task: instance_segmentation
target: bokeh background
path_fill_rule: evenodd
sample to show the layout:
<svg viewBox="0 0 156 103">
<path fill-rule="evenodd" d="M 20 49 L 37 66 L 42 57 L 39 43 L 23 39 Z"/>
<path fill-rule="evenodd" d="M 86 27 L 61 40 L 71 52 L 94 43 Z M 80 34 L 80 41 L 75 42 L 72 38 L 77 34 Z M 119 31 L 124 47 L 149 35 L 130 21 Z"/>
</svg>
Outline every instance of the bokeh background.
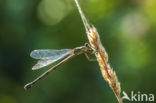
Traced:
<svg viewBox="0 0 156 103">
<path fill-rule="evenodd" d="M 45 71 L 53 65 L 34 71 L 30 70 L 37 61 L 29 57 L 30 52 L 35 49 L 55 49 L 72 48 L 84 45 L 84 43 L 88 42 L 84 27 L 76 7 L 74 0 L 0 0 L 0 103 L 117 103 L 115 96 L 107 83 L 103 79 L 97 62 L 90 62 L 82 55 L 76 57 L 60 67 L 48 76 L 40 81 L 29 90 L 25 91 L 23 87 L 25 84 L 33 80 Z M 151 93 L 156 95 L 156 81 L 155 79 L 156 69 L 156 1 L 154 0 L 79 0 L 81 6 L 89 21 L 96 26 L 100 35 L 102 43 L 109 55 L 109 62 L 117 74 L 123 91 L 130 95 L 131 91 L 149 94 Z M 125 99 L 124 102 L 128 102 Z"/>
</svg>

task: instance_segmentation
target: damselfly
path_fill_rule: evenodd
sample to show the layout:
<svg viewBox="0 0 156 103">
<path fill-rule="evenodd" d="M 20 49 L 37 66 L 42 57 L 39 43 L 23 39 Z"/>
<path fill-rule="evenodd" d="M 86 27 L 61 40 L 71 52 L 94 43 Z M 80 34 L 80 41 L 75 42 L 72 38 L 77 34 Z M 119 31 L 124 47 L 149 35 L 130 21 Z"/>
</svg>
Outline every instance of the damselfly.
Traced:
<svg viewBox="0 0 156 103">
<path fill-rule="evenodd" d="M 46 66 L 55 62 L 65 57 L 67 57 L 60 62 L 48 70 L 40 76 L 33 81 L 25 85 L 24 88 L 25 89 L 31 88 L 35 83 L 50 73 L 58 67 L 71 59 L 76 56 L 80 54 L 84 53 L 88 60 L 93 60 L 95 59 L 91 58 L 91 55 L 95 53 L 94 52 L 91 47 L 90 47 L 88 43 L 87 42 L 84 46 L 73 48 L 75 49 L 67 49 L 55 50 L 45 49 L 35 50 L 31 52 L 30 56 L 35 59 L 39 59 L 39 61 L 33 66 L 32 70 L 36 70 Z"/>
</svg>

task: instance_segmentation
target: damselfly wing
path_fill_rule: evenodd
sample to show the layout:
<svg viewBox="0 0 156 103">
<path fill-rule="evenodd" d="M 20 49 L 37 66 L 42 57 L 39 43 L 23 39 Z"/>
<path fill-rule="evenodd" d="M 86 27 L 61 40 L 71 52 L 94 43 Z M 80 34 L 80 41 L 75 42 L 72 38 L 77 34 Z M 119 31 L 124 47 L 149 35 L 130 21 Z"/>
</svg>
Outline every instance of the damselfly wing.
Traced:
<svg viewBox="0 0 156 103">
<path fill-rule="evenodd" d="M 72 54 L 72 49 L 63 49 L 59 50 L 47 49 L 38 49 L 40 50 L 35 50 L 31 52 L 30 56 L 35 59 L 39 59 L 40 60 L 36 63 L 38 64 L 35 64 L 32 68 L 32 70 L 36 70 L 49 65 L 67 56 Z"/>
</svg>

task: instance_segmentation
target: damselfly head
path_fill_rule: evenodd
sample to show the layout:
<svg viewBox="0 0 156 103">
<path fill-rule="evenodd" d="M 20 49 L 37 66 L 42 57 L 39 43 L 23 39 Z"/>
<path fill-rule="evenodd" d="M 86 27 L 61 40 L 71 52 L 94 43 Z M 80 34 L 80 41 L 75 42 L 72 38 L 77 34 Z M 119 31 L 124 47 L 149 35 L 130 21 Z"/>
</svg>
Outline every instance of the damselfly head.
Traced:
<svg viewBox="0 0 156 103">
<path fill-rule="evenodd" d="M 90 47 L 88 43 L 85 43 L 85 47 Z"/>
<path fill-rule="evenodd" d="M 84 43 L 86 44 L 83 46 L 74 48 L 73 51 L 74 54 L 77 55 L 84 53 L 88 51 L 90 47 L 88 43 Z"/>
<path fill-rule="evenodd" d="M 83 51 L 86 52 L 90 49 L 90 45 L 87 43 L 85 43 Z"/>
<path fill-rule="evenodd" d="M 93 51 L 93 50 L 89 44 L 87 43 L 85 43 L 84 48 L 84 52 Z"/>
</svg>

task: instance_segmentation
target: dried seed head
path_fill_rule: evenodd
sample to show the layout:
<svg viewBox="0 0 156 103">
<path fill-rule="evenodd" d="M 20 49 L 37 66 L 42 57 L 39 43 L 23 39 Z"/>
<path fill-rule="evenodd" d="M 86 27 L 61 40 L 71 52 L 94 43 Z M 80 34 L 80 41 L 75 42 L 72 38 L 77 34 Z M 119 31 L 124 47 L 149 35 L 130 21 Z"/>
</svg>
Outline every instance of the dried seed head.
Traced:
<svg viewBox="0 0 156 103">
<path fill-rule="evenodd" d="M 95 27 L 94 26 L 90 26 L 89 23 L 88 23 L 86 18 L 81 9 L 77 0 L 75 0 L 76 4 L 82 19 L 83 23 L 85 27 L 88 39 L 92 49 L 96 52 L 95 54 L 98 62 L 99 62 L 100 69 L 104 78 L 108 83 L 112 89 L 115 94 L 117 98 L 119 103 L 123 103 L 122 102 L 120 95 L 121 90 L 120 85 L 120 84 L 116 75 L 115 71 L 113 71 L 113 70 L 108 63 L 108 57 L 107 53 L 104 48 L 102 44 L 101 45 L 100 37 Z"/>
</svg>

